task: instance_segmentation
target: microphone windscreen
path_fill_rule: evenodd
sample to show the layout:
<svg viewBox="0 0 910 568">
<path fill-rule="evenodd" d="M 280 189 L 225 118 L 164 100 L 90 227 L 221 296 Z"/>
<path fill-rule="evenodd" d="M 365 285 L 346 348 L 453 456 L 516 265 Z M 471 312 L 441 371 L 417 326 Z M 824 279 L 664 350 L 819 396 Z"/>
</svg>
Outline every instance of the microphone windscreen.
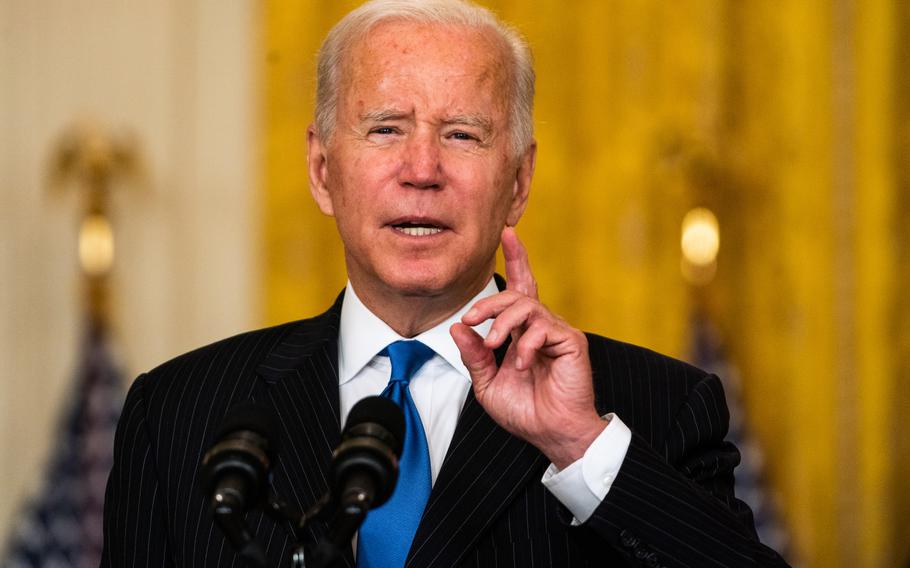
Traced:
<svg viewBox="0 0 910 568">
<path fill-rule="evenodd" d="M 395 402 L 388 398 L 380 396 L 370 396 L 358 401 L 349 412 L 345 428 L 346 431 L 360 424 L 367 423 L 374 423 L 384 427 L 400 443 L 404 439 L 405 425 L 403 413 L 401 409 Z"/>
<path fill-rule="evenodd" d="M 231 433 L 245 430 L 255 432 L 268 441 L 270 454 L 277 453 L 280 438 L 278 424 L 272 411 L 260 403 L 252 401 L 245 401 L 230 408 L 221 425 L 216 438 L 219 439 Z"/>
</svg>

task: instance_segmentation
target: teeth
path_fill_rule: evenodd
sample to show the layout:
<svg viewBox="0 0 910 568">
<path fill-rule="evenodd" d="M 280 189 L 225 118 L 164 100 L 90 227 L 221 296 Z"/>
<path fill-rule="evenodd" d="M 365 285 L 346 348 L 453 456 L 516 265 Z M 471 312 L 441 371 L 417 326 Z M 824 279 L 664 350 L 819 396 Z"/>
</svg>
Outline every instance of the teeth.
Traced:
<svg viewBox="0 0 910 568">
<path fill-rule="evenodd" d="M 436 234 L 442 231 L 442 229 L 434 227 L 395 227 L 396 230 L 410 236 L 427 236 Z"/>
</svg>

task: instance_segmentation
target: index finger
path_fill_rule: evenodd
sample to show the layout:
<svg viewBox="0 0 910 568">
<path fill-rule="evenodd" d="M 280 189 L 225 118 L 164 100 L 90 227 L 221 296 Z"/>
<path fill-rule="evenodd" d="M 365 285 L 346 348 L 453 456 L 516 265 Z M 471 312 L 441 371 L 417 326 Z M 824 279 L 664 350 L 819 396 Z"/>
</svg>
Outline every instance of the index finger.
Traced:
<svg viewBox="0 0 910 568">
<path fill-rule="evenodd" d="M 507 284 L 507 289 L 516 291 L 536 300 L 538 299 L 537 286 L 530 268 L 527 252 L 513 228 L 506 226 L 502 232 L 501 239 L 504 258 Z"/>
</svg>

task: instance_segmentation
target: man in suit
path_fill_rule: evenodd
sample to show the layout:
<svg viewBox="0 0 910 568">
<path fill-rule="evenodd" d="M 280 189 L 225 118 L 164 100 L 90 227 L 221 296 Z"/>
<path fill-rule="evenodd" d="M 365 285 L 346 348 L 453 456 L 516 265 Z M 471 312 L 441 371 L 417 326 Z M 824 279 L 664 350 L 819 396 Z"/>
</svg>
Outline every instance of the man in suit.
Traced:
<svg viewBox="0 0 910 568">
<path fill-rule="evenodd" d="M 522 39 L 485 10 L 456 0 L 408 1 L 374 0 L 351 13 L 331 31 L 320 52 L 316 120 L 308 132 L 311 191 L 319 209 L 337 220 L 350 281 L 332 309 L 318 317 L 237 336 L 183 355 L 136 379 L 119 425 L 105 511 L 105 566 L 236 566 L 237 558 L 215 526 L 199 485 L 199 462 L 229 407 L 252 398 L 270 407 L 279 422 L 282 446 L 271 480 L 275 491 L 300 509 L 309 508 L 328 489 L 327 472 L 347 412 L 361 397 L 382 392 L 396 365 L 391 344 L 414 339 L 431 349 L 411 376 L 406 404 L 416 407 L 428 457 L 427 490 L 404 543 L 384 539 L 383 527 L 363 528 L 356 556 L 359 566 L 786 566 L 780 558 L 757 541 L 749 509 L 732 494 L 732 471 L 740 456 L 724 439 L 728 417 L 719 380 L 695 368 L 644 349 L 580 332 L 540 304 L 525 249 L 513 229 L 525 210 L 536 156 L 531 117 L 534 77 L 529 51 Z M 254 511 L 246 520 L 274 566 L 288 563 L 289 528 Z M 494 280 L 494 256 L 502 245 L 508 282 Z M 305 541 L 311 545 L 327 532 L 324 522 L 310 525 Z M 398 560 L 375 560 L 383 548 L 397 548 Z M 417 489 L 399 485 L 393 498 Z M 353 547 L 341 563 L 354 566 Z"/>
</svg>

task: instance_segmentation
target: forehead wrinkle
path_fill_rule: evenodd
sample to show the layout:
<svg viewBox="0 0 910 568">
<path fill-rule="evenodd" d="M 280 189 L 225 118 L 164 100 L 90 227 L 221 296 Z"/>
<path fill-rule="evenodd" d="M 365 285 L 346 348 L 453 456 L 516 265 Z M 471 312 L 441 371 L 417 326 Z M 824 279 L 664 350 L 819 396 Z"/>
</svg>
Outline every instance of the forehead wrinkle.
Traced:
<svg viewBox="0 0 910 568">
<path fill-rule="evenodd" d="M 380 108 L 382 109 L 369 110 L 360 114 L 359 118 L 361 122 L 375 121 L 378 122 L 390 120 L 396 120 L 414 117 L 413 116 L 413 111 L 408 111 L 392 108 Z"/>
<path fill-rule="evenodd" d="M 510 122 L 509 111 L 511 101 L 505 92 L 511 91 L 510 72 L 506 47 L 499 39 L 484 29 L 432 24 L 414 26 L 404 21 L 388 21 L 380 24 L 347 51 L 339 80 L 339 107 L 346 106 L 356 112 L 351 117 L 357 120 L 409 118 L 416 119 L 414 107 L 405 112 L 395 103 L 384 109 L 364 110 L 372 106 L 369 101 L 384 91 L 387 86 L 410 82 L 427 85 L 434 81 L 449 85 L 452 91 L 473 91 L 479 100 L 488 99 L 498 111 L 504 112 L 506 122 Z M 445 67 L 428 68 L 423 64 L 428 58 L 433 59 L 438 48 L 434 40 L 452 36 L 453 32 L 462 39 L 468 38 L 475 49 L 446 52 L 443 58 L 453 65 Z M 451 108 L 451 104 L 442 104 L 443 111 L 436 119 L 453 123 L 475 125 L 491 131 L 496 129 L 496 117 L 470 117 L 462 123 L 462 115 L 444 116 Z M 424 47 L 415 50 L 413 45 L 396 37 L 389 38 L 391 33 L 400 33 L 401 28 L 407 31 L 409 38 L 429 30 L 434 32 Z M 417 89 L 411 94 L 418 95 L 421 90 Z M 471 109 L 465 109 L 467 116 Z"/>
<path fill-rule="evenodd" d="M 367 34 L 352 45 L 345 55 L 342 77 L 350 80 L 363 79 L 380 69 L 392 67 L 401 62 L 411 60 L 418 64 L 434 57 L 440 50 L 432 42 L 453 34 L 460 40 L 469 39 L 480 52 L 481 58 L 477 58 L 475 53 L 448 51 L 442 55 L 454 64 L 452 58 L 469 67 L 473 67 L 474 71 L 464 71 L 460 75 L 474 78 L 480 84 L 504 80 L 508 85 L 509 65 L 508 48 L 499 37 L 482 27 L 463 26 L 456 24 L 415 24 L 407 21 L 394 19 L 377 24 Z M 415 50 L 413 45 L 394 36 L 382 43 L 390 35 L 390 29 L 401 28 L 410 35 L 431 31 L 429 43 Z M 448 80 L 456 80 L 461 78 L 458 73 L 452 73 L 456 69 L 463 70 L 462 66 L 456 65 L 449 69 L 436 69 L 437 77 L 442 74 Z M 403 77 L 414 76 L 414 68 L 400 71 Z M 367 66 L 365 60 L 377 59 Z M 425 75 L 427 70 L 423 69 L 418 75 Z"/>
</svg>

